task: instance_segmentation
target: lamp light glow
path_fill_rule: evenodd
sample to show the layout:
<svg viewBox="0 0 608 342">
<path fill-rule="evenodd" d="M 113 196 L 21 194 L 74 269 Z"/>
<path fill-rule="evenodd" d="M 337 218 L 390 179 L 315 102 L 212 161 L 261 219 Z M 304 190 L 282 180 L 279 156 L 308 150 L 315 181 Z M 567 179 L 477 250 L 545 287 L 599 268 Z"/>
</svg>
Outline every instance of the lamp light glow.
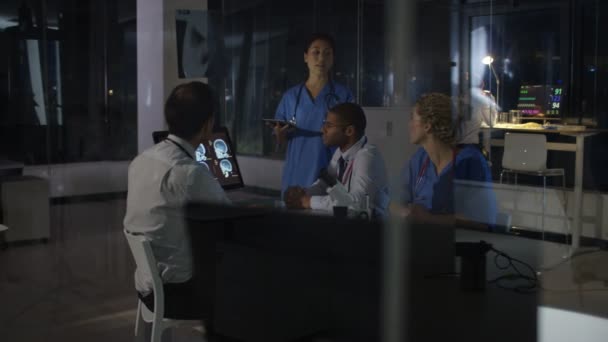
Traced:
<svg viewBox="0 0 608 342">
<path fill-rule="evenodd" d="M 488 55 L 489 56 L 485 56 L 482 60 L 482 63 L 486 65 L 490 65 L 494 61 L 492 57 Z"/>
</svg>

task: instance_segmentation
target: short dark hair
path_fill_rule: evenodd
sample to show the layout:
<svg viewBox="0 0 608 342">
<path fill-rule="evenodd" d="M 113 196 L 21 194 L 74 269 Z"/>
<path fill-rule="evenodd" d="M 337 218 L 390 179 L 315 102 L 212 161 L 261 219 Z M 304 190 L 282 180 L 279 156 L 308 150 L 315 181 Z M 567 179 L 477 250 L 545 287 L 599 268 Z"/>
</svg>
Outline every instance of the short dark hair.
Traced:
<svg viewBox="0 0 608 342">
<path fill-rule="evenodd" d="M 306 41 L 306 43 L 304 47 L 304 53 L 306 53 L 315 40 L 321 40 L 327 42 L 330 46 L 333 52 L 335 53 L 335 42 L 334 38 L 330 35 L 326 33 L 322 33 L 318 32 L 319 33 L 313 33 Z"/>
<path fill-rule="evenodd" d="M 191 139 L 200 132 L 203 126 L 213 117 L 215 108 L 215 103 L 212 90 L 208 85 L 198 81 L 181 84 L 175 87 L 167 99 L 165 106 L 165 117 L 168 127 L 170 133 L 187 140 Z"/>
<path fill-rule="evenodd" d="M 366 118 L 362 107 L 357 104 L 353 103 L 345 102 L 332 107 L 329 111 L 335 114 L 345 124 L 353 125 L 357 133 L 357 137 L 360 138 L 364 135 L 366 126 Z"/>
</svg>

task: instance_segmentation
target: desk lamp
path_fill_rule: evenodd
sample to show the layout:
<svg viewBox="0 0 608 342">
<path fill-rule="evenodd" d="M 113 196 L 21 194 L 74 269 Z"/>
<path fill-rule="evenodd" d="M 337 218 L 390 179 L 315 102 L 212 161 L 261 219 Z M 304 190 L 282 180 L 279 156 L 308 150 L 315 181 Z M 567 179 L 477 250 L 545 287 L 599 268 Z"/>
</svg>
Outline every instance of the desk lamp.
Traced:
<svg viewBox="0 0 608 342">
<path fill-rule="evenodd" d="M 497 87 L 496 104 L 496 108 L 498 113 L 499 107 L 500 85 L 500 81 L 498 76 L 495 70 L 492 65 L 494 60 L 490 55 L 483 57 L 482 62 L 483 64 L 488 65 L 489 68 L 493 74 L 495 78 Z"/>
</svg>

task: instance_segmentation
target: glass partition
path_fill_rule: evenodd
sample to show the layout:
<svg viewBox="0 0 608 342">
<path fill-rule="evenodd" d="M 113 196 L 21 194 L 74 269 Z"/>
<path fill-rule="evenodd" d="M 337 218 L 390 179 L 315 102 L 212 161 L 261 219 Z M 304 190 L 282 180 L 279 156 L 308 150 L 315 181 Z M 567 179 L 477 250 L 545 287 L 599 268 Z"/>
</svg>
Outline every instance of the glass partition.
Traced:
<svg viewBox="0 0 608 342">
<path fill-rule="evenodd" d="M 0 75 L 3 101 L 0 116 L 1 142 L 0 157 L 33 165 L 108 160 L 129 160 L 136 152 L 136 138 L 135 9 L 134 2 L 86 2 L 74 3 L 55 1 L 14 1 L 3 6 L 3 21 L 0 27 L 0 42 L 3 47 Z"/>
</svg>

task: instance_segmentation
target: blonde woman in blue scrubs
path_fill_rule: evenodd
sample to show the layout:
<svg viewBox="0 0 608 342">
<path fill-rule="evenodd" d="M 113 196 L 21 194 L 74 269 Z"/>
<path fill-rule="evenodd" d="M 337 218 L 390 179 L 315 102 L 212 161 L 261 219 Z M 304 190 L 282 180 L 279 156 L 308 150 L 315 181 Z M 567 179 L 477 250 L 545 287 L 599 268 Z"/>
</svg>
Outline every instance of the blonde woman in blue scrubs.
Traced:
<svg viewBox="0 0 608 342">
<path fill-rule="evenodd" d="M 335 42 L 331 36 L 321 33 L 316 33 L 309 38 L 304 48 L 304 61 L 308 69 L 308 77 L 306 81 L 293 87 L 286 91 L 281 100 L 275 114 L 275 119 L 290 121 L 290 125 L 275 125 L 274 132 L 278 144 L 287 144 L 286 158 L 282 178 L 282 194 L 290 186 L 309 187 L 318 179 L 320 170 L 327 167 L 335 149 L 324 145 L 321 136 L 321 129 L 329 108 L 343 102 L 353 102 L 353 97 L 351 91 L 343 85 L 331 80 L 330 71 L 334 63 Z"/>
<path fill-rule="evenodd" d="M 491 187 L 491 176 L 488 164 L 477 147 L 471 145 L 455 146 L 455 132 L 452 117 L 452 100 L 445 94 L 431 93 L 422 96 L 416 103 L 409 124 L 409 140 L 420 147 L 404 168 L 404 192 L 403 201 L 405 206 L 401 208 L 401 214 L 417 219 L 444 223 L 448 222 L 457 223 L 453 219 L 480 223 L 491 229 L 495 225 L 497 207 L 495 196 Z M 465 197 L 463 191 L 455 191 L 454 180 L 463 180 L 488 184 L 471 188 Z M 445 220 L 448 217 L 453 221 Z"/>
</svg>

